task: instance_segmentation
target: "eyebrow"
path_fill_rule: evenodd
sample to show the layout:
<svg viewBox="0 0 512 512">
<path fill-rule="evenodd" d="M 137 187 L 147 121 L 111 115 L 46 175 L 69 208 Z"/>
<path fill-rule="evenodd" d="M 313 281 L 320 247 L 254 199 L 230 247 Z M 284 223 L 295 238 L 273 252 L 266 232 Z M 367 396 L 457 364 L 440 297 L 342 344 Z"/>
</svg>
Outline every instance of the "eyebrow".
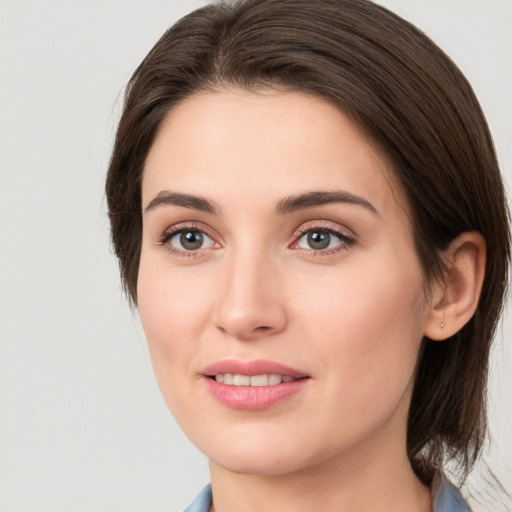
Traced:
<svg viewBox="0 0 512 512">
<path fill-rule="evenodd" d="M 359 196 L 345 191 L 313 191 L 294 196 L 289 196 L 279 201 L 276 207 L 276 214 L 281 215 L 288 214 L 296 211 L 334 203 L 341 203 L 359 206 L 365 208 L 378 216 L 378 211 L 371 203 Z M 144 213 L 151 211 L 162 205 L 173 205 L 196 210 L 216 215 L 220 214 L 220 207 L 215 203 L 204 198 L 188 194 L 166 191 L 161 191 L 149 203 L 145 208 Z"/>
<path fill-rule="evenodd" d="M 339 191 L 314 191 L 295 196 L 290 196 L 280 200 L 276 208 L 276 212 L 280 215 L 291 213 L 300 210 L 307 209 L 312 207 L 325 205 L 333 203 L 342 203 L 359 206 L 368 210 L 374 214 L 379 215 L 377 210 L 371 203 L 359 196 L 345 191 L 337 190 Z"/>
<path fill-rule="evenodd" d="M 164 205 L 173 205 L 196 210 L 216 215 L 220 214 L 220 207 L 215 203 L 204 198 L 187 194 L 167 191 L 161 191 L 149 202 L 144 211 L 146 213 L 157 208 L 158 207 Z"/>
</svg>

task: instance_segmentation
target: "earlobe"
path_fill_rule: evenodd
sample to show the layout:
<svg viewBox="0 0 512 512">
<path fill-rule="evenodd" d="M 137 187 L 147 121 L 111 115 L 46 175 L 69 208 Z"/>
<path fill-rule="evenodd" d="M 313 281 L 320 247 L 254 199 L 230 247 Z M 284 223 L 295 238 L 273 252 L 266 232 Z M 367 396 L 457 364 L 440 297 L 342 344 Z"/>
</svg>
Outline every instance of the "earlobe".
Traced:
<svg viewBox="0 0 512 512">
<path fill-rule="evenodd" d="M 476 310 L 479 300 L 485 274 L 486 254 L 486 241 L 479 232 L 466 232 L 455 239 L 444 252 L 443 257 L 446 269 L 443 282 L 439 284 L 437 293 L 433 294 L 431 308 L 425 326 L 425 336 L 433 340 L 444 340 L 458 332 L 471 318 Z"/>
</svg>

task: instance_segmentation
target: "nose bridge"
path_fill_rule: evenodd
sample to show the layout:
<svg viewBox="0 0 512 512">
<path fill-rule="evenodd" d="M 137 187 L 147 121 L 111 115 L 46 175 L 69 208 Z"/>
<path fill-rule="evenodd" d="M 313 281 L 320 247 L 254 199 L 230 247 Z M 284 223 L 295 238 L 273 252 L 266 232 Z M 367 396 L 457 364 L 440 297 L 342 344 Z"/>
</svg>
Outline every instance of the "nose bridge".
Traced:
<svg viewBox="0 0 512 512">
<path fill-rule="evenodd" d="M 215 319 L 217 326 L 223 331 L 239 339 L 249 339 L 277 333 L 284 329 L 287 320 L 282 297 L 282 291 L 279 287 L 279 279 L 276 261 L 269 252 L 261 249 L 257 250 L 248 243 L 245 247 L 239 247 L 233 250 L 226 262 L 226 269 L 223 289 L 219 292 L 219 301 Z"/>
</svg>

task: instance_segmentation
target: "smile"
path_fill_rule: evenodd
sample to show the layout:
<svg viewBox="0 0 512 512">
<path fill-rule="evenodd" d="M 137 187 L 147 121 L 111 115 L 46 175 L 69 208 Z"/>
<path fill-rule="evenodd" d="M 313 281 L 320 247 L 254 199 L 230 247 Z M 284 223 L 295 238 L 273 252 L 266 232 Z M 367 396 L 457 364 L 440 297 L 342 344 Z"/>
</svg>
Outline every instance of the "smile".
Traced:
<svg viewBox="0 0 512 512">
<path fill-rule="evenodd" d="M 252 411 L 268 409 L 302 394 L 305 387 L 312 381 L 311 376 L 301 370 L 274 361 L 262 360 L 243 361 L 230 359 L 225 359 L 212 364 L 202 370 L 203 381 L 210 395 L 216 402 L 233 409 Z"/>
<path fill-rule="evenodd" d="M 272 374 L 253 375 L 253 376 L 238 374 L 231 374 L 227 373 L 225 374 L 218 374 L 213 377 L 217 382 L 232 386 L 249 386 L 253 387 L 274 386 L 283 383 L 288 383 L 296 381 L 297 379 L 291 376 L 286 375 Z"/>
</svg>

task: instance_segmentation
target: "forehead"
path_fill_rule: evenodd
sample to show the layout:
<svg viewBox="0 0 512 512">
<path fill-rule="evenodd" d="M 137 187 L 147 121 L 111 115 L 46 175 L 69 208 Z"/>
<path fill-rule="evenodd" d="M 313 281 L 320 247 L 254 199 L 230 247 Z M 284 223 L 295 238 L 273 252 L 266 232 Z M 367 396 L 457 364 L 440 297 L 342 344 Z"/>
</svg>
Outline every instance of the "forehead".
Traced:
<svg viewBox="0 0 512 512">
<path fill-rule="evenodd" d="M 146 161 L 142 191 L 144 205 L 160 192 L 168 189 L 208 196 L 222 204 L 226 199 L 250 206 L 253 197 L 277 200 L 284 195 L 305 193 L 310 190 L 342 189 L 370 200 L 378 210 L 402 210 L 405 199 L 394 179 L 385 160 L 366 136 L 339 108 L 324 100 L 303 92 L 269 90 L 260 91 L 224 90 L 193 95 L 177 105 L 164 119 Z"/>
</svg>

